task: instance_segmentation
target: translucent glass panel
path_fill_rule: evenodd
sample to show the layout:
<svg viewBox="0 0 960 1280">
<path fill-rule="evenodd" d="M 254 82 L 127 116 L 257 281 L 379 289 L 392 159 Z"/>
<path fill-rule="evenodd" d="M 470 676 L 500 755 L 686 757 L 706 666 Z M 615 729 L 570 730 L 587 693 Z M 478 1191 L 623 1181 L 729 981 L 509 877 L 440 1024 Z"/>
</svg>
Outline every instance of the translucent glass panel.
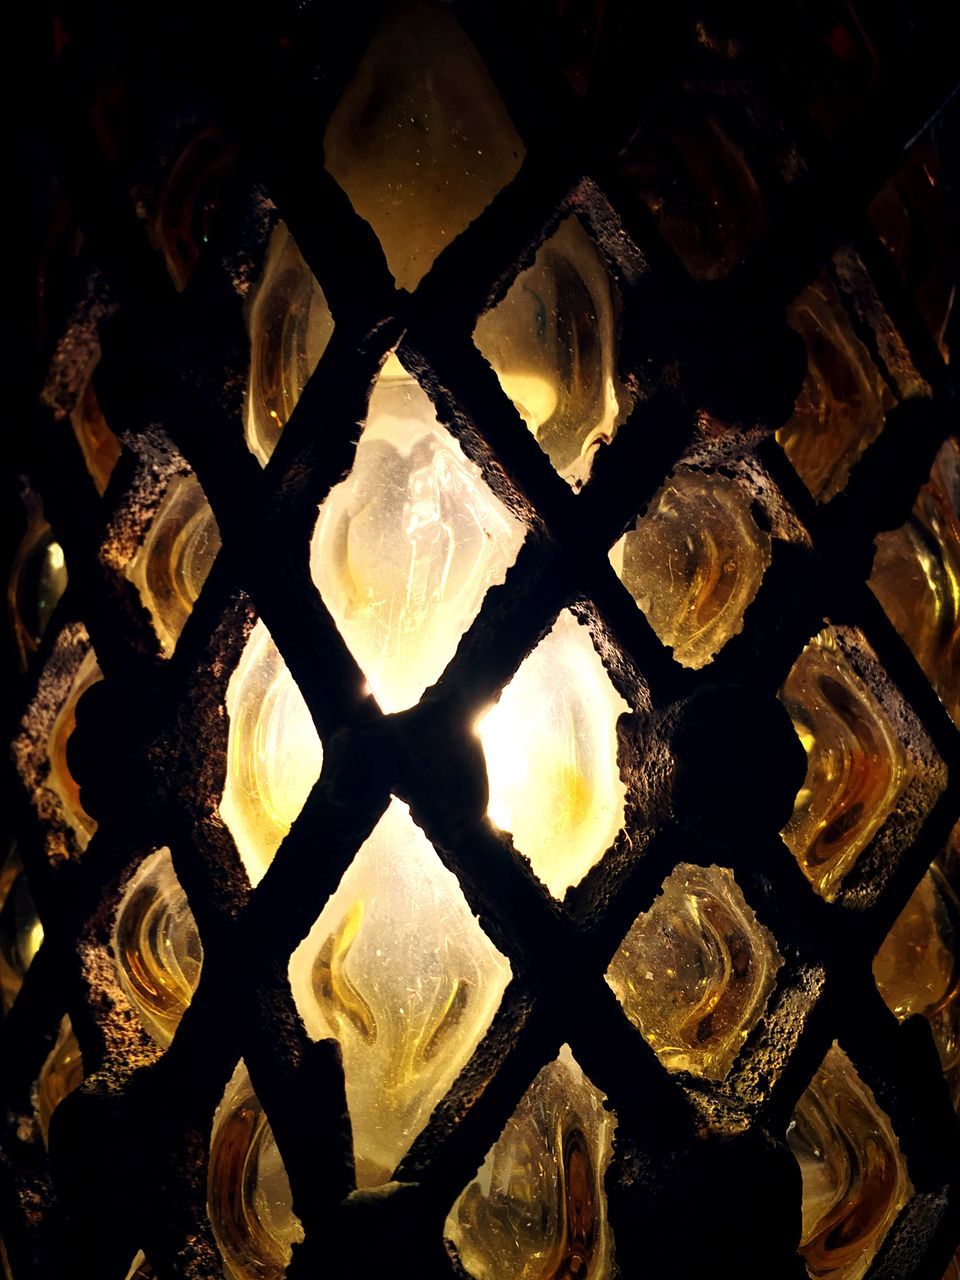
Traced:
<svg viewBox="0 0 960 1280">
<path fill-rule="evenodd" d="M 807 374 L 790 421 L 776 435 L 804 483 L 818 501 L 827 502 L 845 488 L 854 464 L 883 428 L 886 414 L 896 401 L 862 342 L 858 339 L 835 285 L 825 273 L 799 295 L 788 309 L 787 320 L 804 340 L 807 350 Z"/>
<path fill-rule="evenodd" d="M 354 1146 L 357 1186 L 367 1187 L 385 1183 L 490 1026 L 511 976 L 510 965 L 484 934 L 464 898 L 455 876 L 445 869 L 422 831 L 413 823 L 407 807 L 395 799 L 359 852 L 307 937 L 292 955 L 289 973 L 293 995 L 309 1035 L 315 1039 L 334 1037 L 340 1042 Z"/>
<path fill-rule="evenodd" d="M 71 425 L 82 452 L 87 469 L 99 494 L 102 495 L 105 491 L 114 467 L 120 456 L 121 447 L 117 438 L 106 423 L 94 390 L 91 377 L 70 414 Z"/>
<path fill-rule="evenodd" d="M 828 627 L 807 643 L 779 693 L 807 753 L 807 774 L 790 820 L 781 835 L 816 891 L 830 901 L 836 896 L 841 882 L 892 811 L 909 778 L 909 763 L 895 729 L 878 701 L 854 671 L 832 627 Z"/>
<path fill-rule="evenodd" d="M 862 1280 L 896 1216 L 913 1192 L 899 1144 L 887 1116 L 842 1050 L 835 1042 L 797 1105 L 787 1134 L 788 1144 L 800 1167 L 803 1186 L 801 1252 L 811 1277 L 833 1280 Z"/>
<path fill-rule="evenodd" d="M 223 1261 L 226 1280 L 281 1280 L 291 1256 L 293 1244 L 303 1240 L 303 1229 L 293 1210 L 292 1195 L 286 1171 L 266 1117 L 251 1084 L 244 1062 L 239 1062 L 214 1116 L 208 1170 L 208 1215 Z"/>
<path fill-rule="evenodd" d="M 229 723 L 225 787 L 219 806 L 220 816 L 230 830 L 252 885 L 258 884 L 316 782 L 322 768 L 322 748 L 310 711 L 263 622 L 256 622 L 227 688 L 226 704 Z"/>
<path fill-rule="evenodd" d="M 62 1100 L 82 1082 L 84 1075 L 82 1057 L 68 1016 L 63 1017 L 57 1039 L 45 1062 L 38 1077 L 36 1093 L 37 1105 L 37 1118 L 44 1144 L 48 1143 L 50 1121 L 53 1113 Z"/>
<path fill-rule="evenodd" d="M 0 1001 L 4 1013 L 9 1011 L 22 985 L 25 975 L 43 940 L 44 933 L 22 864 L 19 854 L 14 850 L 8 856 L 0 877 L 0 991 Z"/>
<path fill-rule="evenodd" d="M 85 849 L 98 824 L 82 807 L 79 787 L 68 767 L 66 755 L 67 744 L 76 726 L 76 708 L 80 697 L 90 686 L 103 678 L 92 648 L 80 663 L 63 704 L 55 719 L 48 739 L 47 756 L 50 770 L 45 784 L 57 799 L 63 817 L 72 829 L 80 848 Z"/>
<path fill-rule="evenodd" d="M 488 588 L 503 581 L 520 548 L 525 530 L 487 486 L 478 467 L 465 456 L 456 441 L 439 423 L 431 400 L 395 357 L 391 355 L 375 385 L 352 471 L 323 501 L 311 546 L 311 575 L 383 710 L 393 713 L 414 704 L 447 666 L 464 631 L 476 617 Z"/>
<path fill-rule="evenodd" d="M 557 471 L 576 489 L 587 480 L 597 447 L 610 441 L 629 408 L 629 398 L 617 375 L 618 325 L 621 306 L 619 293 L 601 254 L 577 217 L 570 214 L 540 248 L 532 266 L 519 274 L 502 300 L 478 320 L 473 341 L 495 371 L 502 386 Z"/>
<path fill-rule="evenodd" d="M 437 0 L 408 0 L 390 5 L 329 122 L 324 138 L 325 167 L 345 190 L 357 212 L 374 228 L 398 287 L 414 289 L 442 249 L 471 223 L 519 170 L 525 150 L 487 70 L 448 6 Z"/>
<path fill-rule="evenodd" d="M 280 221 L 271 235 L 262 272 L 248 303 L 247 317 L 251 346 L 251 361 L 245 413 L 246 442 L 262 466 L 267 463 L 281 432 L 330 339 L 334 324 L 325 296 L 284 223 Z"/>
<path fill-rule="evenodd" d="M 927 483 L 921 488 L 908 521 L 897 530 L 881 533 L 876 540 L 876 552 L 869 584 L 890 619 L 914 655 L 956 724 L 960 725 L 960 448 L 956 439 L 948 439 L 940 449 Z"/>
<path fill-rule="evenodd" d="M 13 561 L 7 593 L 11 621 L 22 668 L 26 669 L 29 658 L 37 649 L 55 608 L 67 586 L 67 572 L 63 548 L 55 538 L 52 529 L 41 514 L 38 506 L 31 514 L 28 525 Z"/>
<path fill-rule="evenodd" d="M 178 476 L 172 479 L 141 546 L 124 569 L 125 576 L 136 586 L 143 604 L 149 613 L 164 657 L 170 657 L 221 545 L 219 530 L 213 513 L 195 476 Z"/>
<path fill-rule="evenodd" d="M 170 1043 L 198 983 L 203 955 L 198 931 L 185 894 L 175 874 L 169 849 L 164 848 L 145 858 L 127 886 L 115 920 L 112 942 L 121 987 L 148 1033 L 163 1047 Z"/>
<path fill-rule="evenodd" d="M 611 1156 L 616 1117 L 604 1108 L 604 1100 L 564 1045 L 557 1059 L 543 1068 L 534 1080 L 474 1179 L 458 1198 L 446 1220 L 445 1235 L 457 1251 L 465 1269 L 476 1280 L 554 1280 L 569 1277 L 579 1280 L 607 1280 L 613 1273 L 613 1239 L 607 1216 L 604 1176 Z"/>
<path fill-rule="evenodd" d="M 609 964 L 606 979 L 629 1017 L 668 1070 L 686 1070 L 695 1075 L 721 1080 L 728 1074 L 744 1041 L 765 1011 L 782 961 L 774 936 L 757 920 L 729 869 L 716 866 L 699 867 L 683 863 L 670 874 L 650 910 L 637 918 Z"/>
<path fill-rule="evenodd" d="M 683 469 L 671 477 L 651 502 L 646 512 L 612 549 L 609 560 L 664 645 L 672 648 L 675 659 L 684 666 L 696 669 L 706 665 L 732 637 L 742 630 L 745 611 L 754 598 L 771 559 L 771 539 L 753 520 L 750 495 L 735 479 Z"/>
<path fill-rule="evenodd" d="M 618 768 L 617 720 L 631 709 L 614 688 L 586 628 L 567 609 L 504 689 L 498 702 L 480 717 L 476 726 L 483 747 L 489 787 L 488 817 L 495 826 L 512 833 L 515 848 L 528 859 L 538 877 L 558 899 L 603 857 L 623 826 L 626 789 Z"/>
</svg>

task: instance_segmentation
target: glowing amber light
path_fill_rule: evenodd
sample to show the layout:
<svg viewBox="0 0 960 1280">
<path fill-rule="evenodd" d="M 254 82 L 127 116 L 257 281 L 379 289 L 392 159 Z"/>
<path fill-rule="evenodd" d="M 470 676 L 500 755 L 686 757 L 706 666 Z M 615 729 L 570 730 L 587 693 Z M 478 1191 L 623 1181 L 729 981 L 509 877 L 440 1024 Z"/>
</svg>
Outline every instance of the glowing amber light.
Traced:
<svg viewBox="0 0 960 1280">
<path fill-rule="evenodd" d="M 23 983 L 24 978 L 43 940 L 44 933 L 19 855 L 14 851 L 9 856 L 3 867 L 0 889 L 2 896 L 0 900 L 0 1002 L 5 1013 L 9 1011 Z"/>
<path fill-rule="evenodd" d="M 291 1257 L 292 1246 L 303 1239 L 303 1228 L 293 1211 L 291 1190 L 284 1165 L 266 1117 L 251 1084 L 244 1062 L 239 1062 L 214 1116 L 208 1170 L 208 1215 L 223 1261 L 226 1280 L 281 1280 Z"/>
<path fill-rule="evenodd" d="M 362 846 L 311 931 L 290 959 L 290 982 L 297 1005 L 311 1038 L 335 1037 L 340 1043 L 353 1137 L 358 1187 L 373 1186 L 387 1180 L 488 1029 L 512 974 L 509 964 L 484 934 L 464 898 L 456 877 L 444 867 L 423 832 L 414 824 L 405 805 L 394 799 L 372 834 Z"/>
<path fill-rule="evenodd" d="M 82 1083 L 84 1073 L 81 1053 L 68 1016 L 63 1017 L 57 1039 L 42 1068 L 37 1083 L 37 1118 L 44 1144 L 48 1142 L 51 1117 L 62 1100 Z"/>
<path fill-rule="evenodd" d="M 252 885 L 258 884 L 320 775 L 323 749 L 308 708 L 263 621 L 256 622 L 228 686 L 226 704 L 229 721 L 226 782 L 218 811 L 232 834 Z"/>
<path fill-rule="evenodd" d="M 611 1154 L 616 1117 L 604 1107 L 604 1100 L 564 1045 L 557 1059 L 541 1069 L 472 1182 L 458 1198 L 446 1220 L 445 1233 L 473 1280 L 606 1280 L 613 1274 L 613 1239 L 607 1216 L 604 1176 Z"/>
<path fill-rule="evenodd" d="M 523 541 L 524 529 L 486 485 L 479 469 L 438 421 L 431 400 L 392 355 L 376 384 L 350 476 L 333 489 L 321 507 L 311 546 L 311 576 L 384 711 L 393 712 L 411 706 L 447 666 L 464 631 L 476 617 L 488 588 L 502 582 Z"/>
<path fill-rule="evenodd" d="M 844 1052 L 834 1043 L 795 1109 L 787 1136 L 790 1149 L 798 1162 L 802 1177 L 802 1229 L 800 1251 L 811 1277 L 833 1280 L 862 1280 L 896 1216 L 913 1192 L 899 1144 L 887 1116 Z"/>
<path fill-rule="evenodd" d="M 82 694 L 102 677 L 94 652 L 91 648 L 83 658 L 75 674 L 66 697 L 55 719 L 48 740 L 47 751 L 49 773 L 46 784 L 56 797 L 63 817 L 73 831 L 80 850 L 85 849 L 97 827 L 96 821 L 84 810 L 80 798 L 80 789 L 68 767 L 66 755 L 67 744 L 76 726 L 76 706 Z"/>
<path fill-rule="evenodd" d="M 503 299 L 477 322 L 473 341 L 496 372 L 502 386 L 558 472 L 576 489 L 587 480 L 597 447 L 610 441 L 629 407 L 629 399 L 617 376 L 617 325 L 621 305 L 619 295 L 601 255 L 575 215 L 568 216 L 541 247 L 532 266 L 519 274 Z"/>
<path fill-rule="evenodd" d="M 829 900 L 835 897 L 843 878 L 894 809 L 908 778 L 908 763 L 900 740 L 881 705 L 855 673 L 840 644 L 836 632 L 828 627 L 811 640 L 795 663 L 779 695 L 787 709 L 808 756 L 807 776 L 782 837 L 817 892 Z"/>
<path fill-rule="evenodd" d="M 765 1010 L 782 960 L 773 936 L 757 919 L 728 868 L 680 864 L 668 878 L 650 910 L 637 918 L 611 961 L 606 978 L 630 1018 L 667 1068 L 719 1080 L 727 1075 L 743 1043 Z"/>
<path fill-rule="evenodd" d="M 476 723 L 485 757 L 489 788 L 488 817 L 498 827 L 512 833 L 516 849 L 529 860 L 536 874 L 555 897 L 561 897 L 607 852 L 623 825 L 626 789 L 618 769 L 617 719 L 631 708 L 615 690 L 587 631 L 567 609 L 504 689 L 498 702 Z"/>
</svg>

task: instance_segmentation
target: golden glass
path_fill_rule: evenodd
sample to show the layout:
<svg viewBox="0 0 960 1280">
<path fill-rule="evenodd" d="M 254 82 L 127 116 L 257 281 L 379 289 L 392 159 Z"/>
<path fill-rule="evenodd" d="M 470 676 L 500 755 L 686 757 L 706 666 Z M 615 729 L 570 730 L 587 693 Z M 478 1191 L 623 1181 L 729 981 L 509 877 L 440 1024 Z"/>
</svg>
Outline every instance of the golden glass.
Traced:
<svg viewBox="0 0 960 1280">
<path fill-rule="evenodd" d="M 390 356 L 375 386 L 351 473 L 323 501 L 311 543 L 311 576 L 384 712 L 409 708 L 440 675 L 454 654 L 461 637 L 476 616 L 488 589 L 503 581 L 520 548 L 526 530 L 486 485 L 480 470 L 438 420 L 432 402 L 395 356 Z"/>
<path fill-rule="evenodd" d="M 896 1216 L 913 1193 L 904 1158 L 888 1117 L 845 1053 L 835 1042 L 797 1105 L 787 1133 L 788 1144 L 799 1165 L 802 1177 L 802 1229 L 800 1249 L 810 1276 L 822 1280 L 862 1280 Z"/>
<path fill-rule="evenodd" d="M 495 826 L 512 834 L 515 848 L 530 861 L 535 874 L 558 899 L 604 856 L 623 826 L 626 789 L 618 767 L 617 720 L 632 709 L 614 688 L 586 628 L 566 609 L 506 686 L 497 703 L 481 715 L 476 725 L 484 753 L 489 788 L 488 817 Z"/>
<path fill-rule="evenodd" d="M 357 854 L 312 929 L 290 959 L 289 977 L 295 1001 L 311 1039 L 336 1038 L 340 1044 L 353 1137 L 357 1186 L 366 1188 L 386 1182 L 474 1051 L 492 1021 L 511 976 L 511 967 L 483 932 L 466 901 L 455 876 L 446 869 L 405 805 L 395 799 Z"/>
<path fill-rule="evenodd" d="M 613 1238 L 607 1215 L 604 1176 L 611 1157 L 616 1117 L 604 1107 L 604 1099 L 576 1062 L 566 1044 L 557 1058 L 539 1072 L 470 1185 L 460 1195 L 446 1219 L 445 1236 L 456 1250 L 465 1269 L 476 1280 L 605 1280 L 613 1274 Z"/>
<path fill-rule="evenodd" d="M 97 826 L 96 821 L 84 810 L 80 798 L 79 786 L 70 771 L 66 756 L 67 743 L 76 726 L 76 708 L 81 694 L 103 677 L 91 648 L 83 658 L 75 674 L 66 697 L 54 721 L 48 741 L 47 753 L 50 770 L 45 785 L 55 796 L 64 819 L 72 829 L 80 850 L 85 849 Z"/>
<path fill-rule="evenodd" d="M 876 540 L 876 552 L 869 584 L 893 624 L 914 655 L 956 724 L 960 725 L 960 446 L 957 439 L 948 439 L 938 453 L 927 483 L 921 488 L 908 521 L 897 530 L 881 533 Z"/>
<path fill-rule="evenodd" d="M 133 1260 L 127 1273 L 126 1280 L 154 1280 L 155 1274 L 152 1267 L 144 1255 L 143 1251 L 139 1251 Z"/>
<path fill-rule="evenodd" d="M 773 934 L 756 918 L 729 869 L 717 866 L 700 867 L 682 863 L 670 874 L 649 911 L 637 917 L 611 961 L 605 978 L 629 1017 L 669 1071 L 686 1070 L 697 1076 L 721 1080 L 728 1074 L 741 1047 L 767 1007 L 782 960 Z"/>
<path fill-rule="evenodd" d="M 0 1000 L 4 1013 L 9 1011 L 23 983 L 24 978 L 43 940 L 44 933 L 19 855 L 14 849 L 8 856 L 3 868 L 3 898 L 0 907 Z"/>
<path fill-rule="evenodd" d="M 310 711 L 263 621 L 257 621 L 227 686 L 226 705 L 229 720 L 226 779 L 218 813 L 230 830 L 252 885 L 258 884 L 306 800 L 321 771 L 323 751 Z"/>
<path fill-rule="evenodd" d="M 248 301 L 247 320 L 251 346 L 251 360 L 245 412 L 247 445 L 263 467 L 270 458 L 280 434 L 331 338 L 334 324 L 324 293 L 304 260 L 285 223 L 279 222 L 270 237 L 262 273 Z"/>
<path fill-rule="evenodd" d="M 170 1043 L 198 983 L 203 956 L 199 934 L 185 894 L 174 871 L 170 850 L 164 847 L 144 859 L 127 886 L 117 912 L 112 941 L 121 988 L 147 1031 L 163 1048 Z"/>
<path fill-rule="evenodd" d="M 37 1117 L 44 1144 L 48 1144 L 50 1120 L 56 1108 L 64 1098 L 82 1083 L 84 1074 L 81 1054 L 69 1017 L 65 1015 L 62 1020 L 57 1039 L 41 1070 L 36 1087 L 37 1107 Z"/>
<path fill-rule="evenodd" d="M 70 415 L 70 422 L 84 458 L 85 464 L 99 495 L 103 495 L 121 451 L 120 443 L 107 424 L 95 393 L 91 376 Z"/>
<path fill-rule="evenodd" d="M 642 517 L 611 549 L 609 560 L 664 645 L 671 648 L 680 665 L 697 669 L 707 664 L 731 638 L 742 630 L 745 611 L 756 595 L 771 558 L 771 539 L 752 519 L 750 494 L 737 482 L 721 475 L 681 469 L 661 488 Z"/>
<path fill-rule="evenodd" d="M 63 548 L 55 538 L 52 529 L 42 515 L 38 503 L 29 513 L 28 525 L 14 558 L 7 589 L 8 608 L 22 669 L 26 669 L 30 657 L 37 649 L 55 608 L 67 586 L 67 571 Z"/>
<path fill-rule="evenodd" d="M 597 448 L 610 441 L 630 408 L 630 399 L 617 374 L 618 328 L 621 306 L 620 295 L 601 254 L 576 215 L 569 215 L 542 245 L 531 267 L 519 274 L 502 300 L 479 319 L 474 332 L 474 343 L 494 369 L 503 388 L 557 471 L 577 490 L 587 480 Z"/>
<path fill-rule="evenodd" d="M 193 474 L 172 479 L 142 544 L 125 568 L 125 576 L 136 586 L 143 604 L 150 614 L 164 657 L 170 657 L 222 544 L 215 517 L 196 478 Z"/>
<path fill-rule="evenodd" d="M 294 1212 L 289 1181 L 269 1124 L 251 1083 L 242 1059 L 226 1088 L 213 1120 L 208 1171 L 208 1215 L 224 1265 L 226 1280 L 282 1280 L 291 1257 L 293 1245 L 303 1239 L 303 1229 Z"/>
<path fill-rule="evenodd" d="M 807 643 L 779 693 L 807 753 L 807 774 L 782 837 L 816 891 L 829 901 L 835 898 L 843 878 L 889 816 L 908 781 L 909 764 L 896 730 L 879 702 L 851 666 L 832 627 L 827 627 Z"/>
<path fill-rule="evenodd" d="M 355 210 L 375 230 L 398 287 L 413 290 L 443 248 L 469 225 L 520 170 L 524 146 L 481 59 L 447 4 L 437 0 L 404 0 L 389 6 L 328 124 L 324 137 L 325 167 L 346 192 Z"/>
</svg>

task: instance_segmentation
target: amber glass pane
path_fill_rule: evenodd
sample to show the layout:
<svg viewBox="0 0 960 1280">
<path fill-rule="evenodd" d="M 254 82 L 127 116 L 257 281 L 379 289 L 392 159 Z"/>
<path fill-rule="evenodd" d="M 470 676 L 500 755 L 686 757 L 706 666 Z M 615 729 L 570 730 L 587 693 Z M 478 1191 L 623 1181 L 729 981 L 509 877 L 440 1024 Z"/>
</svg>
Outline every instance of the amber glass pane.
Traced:
<svg viewBox="0 0 960 1280">
<path fill-rule="evenodd" d="M 264 624 L 257 621 L 227 688 L 226 704 L 229 721 L 226 780 L 219 811 L 234 839 L 252 885 L 258 884 L 320 775 L 323 752 L 309 709 Z"/>
<path fill-rule="evenodd" d="M 673 649 L 675 659 L 684 666 L 696 669 L 706 665 L 732 637 L 742 630 L 745 611 L 754 598 L 771 558 L 771 540 L 752 519 L 750 495 L 735 481 L 724 476 L 683 470 L 674 474 L 653 499 L 645 515 L 611 548 L 610 561 L 663 644 Z"/>
<path fill-rule="evenodd" d="M 617 719 L 631 709 L 614 688 L 587 631 L 569 611 L 562 612 L 551 631 L 523 663 L 494 706 L 481 716 L 476 727 L 483 747 L 489 786 L 488 816 L 496 826 L 513 834 L 515 848 L 529 860 L 535 873 L 555 897 L 562 897 L 569 886 L 578 883 L 613 843 L 623 824 L 626 789 L 618 768 Z"/>
<path fill-rule="evenodd" d="M 53 612 L 67 585 L 67 573 L 63 549 L 37 507 L 31 514 L 28 526 L 14 558 L 7 590 L 8 608 L 22 667 L 26 668 L 29 658 L 37 649 Z"/>
<path fill-rule="evenodd" d="M 48 1142 L 50 1121 L 53 1113 L 60 1102 L 82 1082 L 84 1075 L 81 1053 L 68 1016 L 63 1017 L 57 1039 L 41 1070 L 37 1084 L 37 1117 L 44 1143 Z"/>
<path fill-rule="evenodd" d="M 436 0 L 405 0 L 390 5 L 330 120 L 324 138 L 325 165 L 378 236 L 398 287 L 414 289 L 445 245 L 463 231 L 518 172 L 525 151 L 495 87 L 476 50 L 446 4 Z"/>
<path fill-rule="evenodd" d="M 955 439 L 948 439 L 939 451 L 927 483 L 921 488 L 908 521 L 896 531 L 881 533 L 876 540 L 876 553 L 869 584 L 890 619 L 911 650 L 955 722 L 960 726 L 960 447 Z"/>
<path fill-rule="evenodd" d="M 474 334 L 475 344 L 494 369 L 505 391 L 558 472 L 576 489 L 587 480 L 597 447 L 610 441 L 629 408 L 629 398 L 617 375 L 618 324 L 621 305 L 619 294 L 602 256 L 576 216 L 570 214 L 541 247 L 532 266 L 518 275 L 504 298 L 478 321 Z"/>
<path fill-rule="evenodd" d="M 845 1054 L 835 1042 L 797 1105 L 787 1135 L 789 1146 L 800 1166 L 803 1186 L 801 1252 L 811 1277 L 828 1277 L 832 1280 L 861 1280 L 898 1213 L 913 1192 L 906 1166 L 890 1121 Z"/>
<path fill-rule="evenodd" d="M 605 978 L 629 1016 L 668 1070 L 682 1070 L 717 1080 L 726 1077 L 740 1049 L 766 1008 L 782 959 L 772 934 L 758 921 L 728 869 L 680 864 L 667 879 L 651 909 L 637 918 L 612 959 Z"/>
<path fill-rule="evenodd" d="M 44 933 L 19 855 L 13 850 L 4 865 L 2 874 L 5 888 L 0 914 L 0 1002 L 5 1013 L 9 1011 L 20 989 L 27 971 L 43 940 Z"/>
<path fill-rule="evenodd" d="M 779 694 L 807 753 L 807 774 L 792 815 L 781 835 L 816 891 L 829 900 L 835 897 L 842 880 L 895 807 L 898 798 L 908 780 L 908 762 L 896 731 L 876 698 L 854 672 L 833 629 L 828 627 L 811 640 L 795 663 Z"/>
<path fill-rule="evenodd" d="M 541 1069 L 472 1182 L 458 1198 L 446 1220 L 445 1233 L 473 1280 L 607 1280 L 613 1273 L 613 1239 L 607 1216 L 604 1176 L 611 1156 L 616 1117 L 604 1107 L 604 1100 L 564 1045 L 557 1059 Z"/>
<path fill-rule="evenodd" d="M 114 467 L 119 458 L 121 445 L 107 424 L 99 405 L 91 378 L 71 413 L 70 420 L 75 436 L 83 454 L 86 466 L 98 492 L 102 495 L 105 491 Z"/>
<path fill-rule="evenodd" d="M 241 1060 L 227 1086 L 213 1122 L 208 1173 L 208 1216 L 222 1257 L 227 1280 L 281 1280 L 291 1256 L 293 1244 L 303 1239 L 303 1229 L 293 1210 L 291 1188 L 267 1118 L 251 1085 L 245 1065 Z"/>
<path fill-rule="evenodd" d="M 819 501 L 827 502 L 845 488 L 854 464 L 883 429 L 886 414 L 895 404 L 894 397 L 855 331 L 834 283 L 824 273 L 795 299 L 788 309 L 787 320 L 807 345 L 807 374 L 790 421 L 776 435 L 811 494 Z"/>
<path fill-rule="evenodd" d="M 214 516 L 195 475 L 173 477 L 141 546 L 125 568 L 125 576 L 136 586 L 143 604 L 150 614 L 164 657 L 170 657 L 221 545 L 219 530 Z"/>
<path fill-rule="evenodd" d="M 374 1186 L 387 1179 L 472 1054 L 494 1016 L 511 976 L 510 965 L 484 934 L 464 898 L 455 876 L 444 868 L 423 832 L 413 822 L 405 805 L 395 800 L 356 856 L 310 933 L 290 958 L 290 982 L 299 1012 L 312 1039 L 335 1037 L 340 1043 L 353 1137 L 358 1187 Z"/>
<path fill-rule="evenodd" d="M 164 848 L 145 858 L 128 885 L 117 913 L 112 940 L 121 986 L 148 1033 L 163 1047 L 169 1044 L 198 984 L 203 955 L 198 931 L 184 892 L 175 874 L 169 849 Z"/>
<path fill-rule="evenodd" d="M 464 455 L 457 442 L 438 422 L 431 400 L 395 357 L 390 357 L 376 384 L 350 476 L 334 488 L 321 506 L 311 546 L 311 576 L 384 711 L 394 712 L 412 705 L 448 664 L 463 633 L 477 615 L 488 588 L 503 581 L 518 552 L 526 530 L 485 484 L 479 468 Z"/>
<path fill-rule="evenodd" d="M 280 221 L 270 237 L 263 270 L 248 305 L 248 327 L 251 345 L 251 361 L 246 406 L 246 438 L 248 447 L 262 465 L 266 465 L 281 432 L 330 339 L 335 326 L 325 296 L 284 223 Z"/>
<path fill-rule="evenodd" d="M 56 797 L 64 818 L 73 830 L 80 848 L 85 849 L 98 824 L 81 806 L 79 787 L 68 768 L 66 756 L 67 743 L 76 726 L 76 707 L 80 697 L 90 686 L 103 678 L 92 649 L 84 657 L 75 675 L 66 698 L 54 722 L 48 741 L 47 753 L 50 769 L 46 784 Z"/>
</svg>

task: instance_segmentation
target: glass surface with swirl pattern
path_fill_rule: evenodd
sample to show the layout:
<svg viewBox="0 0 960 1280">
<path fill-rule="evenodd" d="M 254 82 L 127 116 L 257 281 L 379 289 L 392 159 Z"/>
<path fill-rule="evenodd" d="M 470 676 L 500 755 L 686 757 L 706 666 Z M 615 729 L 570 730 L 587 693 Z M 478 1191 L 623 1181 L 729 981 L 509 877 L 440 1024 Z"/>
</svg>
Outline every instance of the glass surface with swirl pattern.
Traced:
<svg viewBox="0 0 960 1280">
<path fill-rule="evenodd" d="M 79 664 L 66 696 L 52 726 L 47 745 L 49 768 L 46 786 L 55 796 L 64 819 L 73 831 L 79 848 L 84 850 L 97 827 L 97 822 L 86 812 L 81 802 L 79 785 L 74 778 L 67 761 L 67 744 L 76 726 L 76 708 L 81 695 L 102 677 L 94 651 L 90 649 Z"/>
<path fill-rule="evenodd" d="M 64 1098 L 82 1083 L 84 1076 L 82 1056 L 69 1017 L 65 1015 L 62 1019 L 56 1040 L 41 1069 L 36 1086 L 36 1107 L 37 1119 L 44 1143 L 48 1143 L 51 1117 Z"/>
<path fill-rule="evenodd" d="M 471 1055 L 492 1021 L 511 976 L 510 964 L 485 935 L 466 901 L 455 876 L 445 868 L 404 804 L 395 799 L 359 851 L 309 934 L 291 957 L 289 973 L 294 998 L 309 1035 L 314 1039 L 332 1037 L 340 1041 L 353 1139 L 358 1187 L 385 1183 Z"/>
</svg>

